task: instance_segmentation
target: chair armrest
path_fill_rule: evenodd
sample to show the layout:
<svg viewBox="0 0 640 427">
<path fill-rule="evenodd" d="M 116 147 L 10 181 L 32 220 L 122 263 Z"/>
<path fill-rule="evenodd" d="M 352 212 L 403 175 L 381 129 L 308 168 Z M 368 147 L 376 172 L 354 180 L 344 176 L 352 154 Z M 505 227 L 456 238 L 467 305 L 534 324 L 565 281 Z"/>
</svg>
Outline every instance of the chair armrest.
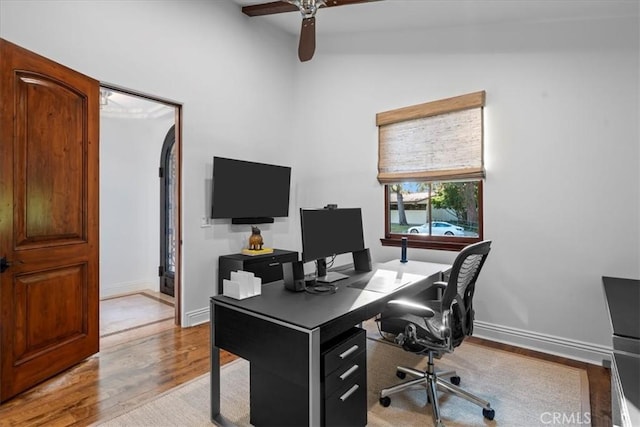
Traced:
<svg viewBox="0 0 640 427">
<path fill-rule="evenodd" d="M 402 300 L 391 300 L 387 304 L 395 308 L 402 310 L 407 313 L 413 314 L 425 318 L 430 318 L 434 316 L 435 312 L 430 308 L 421 304 L 412 301 Z"/>
</svg>

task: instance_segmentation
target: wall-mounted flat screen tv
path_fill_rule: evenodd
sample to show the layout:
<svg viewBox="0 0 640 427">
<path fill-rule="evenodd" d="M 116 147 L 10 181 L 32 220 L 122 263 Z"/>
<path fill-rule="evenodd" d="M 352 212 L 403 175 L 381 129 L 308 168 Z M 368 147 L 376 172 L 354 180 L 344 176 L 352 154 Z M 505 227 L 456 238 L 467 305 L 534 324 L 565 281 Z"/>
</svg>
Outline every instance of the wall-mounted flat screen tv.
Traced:
<svg viewBox="0 0 640 427">
<path fill-rule="evenodd" d="M 240 223 L 244 224 L 273 222 L 273 217 L 287 217 L 289 210 L 291 167 L 218 157 L 213 157 L 212 209 L 212 218 L 231 218 L 233 223 Z"/>
</svg>

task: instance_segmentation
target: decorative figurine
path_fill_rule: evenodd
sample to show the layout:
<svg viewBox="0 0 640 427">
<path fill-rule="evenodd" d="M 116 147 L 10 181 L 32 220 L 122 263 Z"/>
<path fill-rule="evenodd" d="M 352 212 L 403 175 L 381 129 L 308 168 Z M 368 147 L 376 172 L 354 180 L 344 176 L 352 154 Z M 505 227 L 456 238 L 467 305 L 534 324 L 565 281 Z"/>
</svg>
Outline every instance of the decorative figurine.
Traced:
<svg viewBox="0 0 640 427">
<path fill-rule="evenodd" d="M 263 243 L 263 239 L 261 235 L 261 231 L 258 227 L 254 226 L 252 226 L 252 234 L 249 239 L 249 250 L 262 250 Z"/>
</svg>

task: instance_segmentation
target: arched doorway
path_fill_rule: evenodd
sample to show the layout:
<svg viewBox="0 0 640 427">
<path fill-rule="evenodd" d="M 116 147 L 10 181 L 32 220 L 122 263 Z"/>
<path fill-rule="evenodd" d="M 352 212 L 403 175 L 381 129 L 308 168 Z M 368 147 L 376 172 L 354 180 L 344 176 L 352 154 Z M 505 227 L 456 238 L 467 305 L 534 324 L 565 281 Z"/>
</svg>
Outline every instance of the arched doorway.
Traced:
<svg viewBox="0 0 640 427">
<path fill-rule="evenodd" d="M 160 167 L 160 262 L 160 292 L 175 297 L 176 250 L 176 225 L 177 213 L 176 160 L 175 124 L 169 130 L 165 138 L 161 152 Z"/>
</svg>

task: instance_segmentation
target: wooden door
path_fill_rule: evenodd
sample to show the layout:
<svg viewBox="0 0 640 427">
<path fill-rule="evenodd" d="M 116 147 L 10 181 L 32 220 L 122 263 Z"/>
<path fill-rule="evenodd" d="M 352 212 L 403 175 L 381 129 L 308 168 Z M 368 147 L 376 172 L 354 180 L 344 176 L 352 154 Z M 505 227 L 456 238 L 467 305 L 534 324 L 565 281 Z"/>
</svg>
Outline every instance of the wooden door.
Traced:
<svg viewBox="0 0 640 427">
<path fill-rule="evenodd" d="M 177 200 L 176 181 L 177 165 L 175 129 L 175 125 L 170 128 L 165 138 L 161 152 L 160 177 L 160 260 L 159 266 L 160 286 L 160 291 L 165 294 L 174 297 L 175 293 L 176 252 L 176 238 L 177 232 L 176 222 Z"/>
<path fill-rule="evenodd" d="M 0 259 L 6 260 L 0 279 L 0 401 L 4 401 L 40 382 L 76 364 L 99 350 L 98 207 L 99 82 L 1 39 L 0 40 Z"/>
</svg>

